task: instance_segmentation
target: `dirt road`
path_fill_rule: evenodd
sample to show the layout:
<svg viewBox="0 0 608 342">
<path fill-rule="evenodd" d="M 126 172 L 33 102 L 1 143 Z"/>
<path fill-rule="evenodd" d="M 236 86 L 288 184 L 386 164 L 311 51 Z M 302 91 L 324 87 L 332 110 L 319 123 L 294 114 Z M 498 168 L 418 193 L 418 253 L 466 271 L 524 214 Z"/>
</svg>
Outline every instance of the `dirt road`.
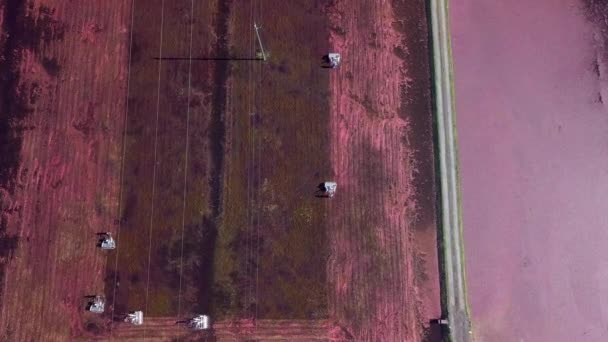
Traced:
<svg viewBox="0 0 608 342">
<path fill-rule="evenodd" d="M 448 329 L 451 338 L 456 341 L 469 341 L 471 332 L 467 302 L 467 298 L 465 281 L 464 248 L 462 228 L 460 190 L 459 168 L 457 150 L 455 107 L 453 89 L 453 76 L 448 11 L 448 1 L 433 0 L 430 5 L 432 28 L 434 89 L 435 111 L 437 130 L 439 177 L 440 188 L 441 240 L 443 288 L 445 298 L 442 302 L 447 313 Z"/>
</svg>

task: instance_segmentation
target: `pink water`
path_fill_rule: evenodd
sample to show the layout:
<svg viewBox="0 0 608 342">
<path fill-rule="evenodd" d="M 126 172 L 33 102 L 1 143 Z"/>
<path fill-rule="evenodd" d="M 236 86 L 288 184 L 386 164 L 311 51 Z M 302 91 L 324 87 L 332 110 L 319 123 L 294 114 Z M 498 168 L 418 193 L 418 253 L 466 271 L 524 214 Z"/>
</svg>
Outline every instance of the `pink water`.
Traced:
<svg viewBox="0 0 608 342">
<path fill-rule="evenodd" d="M 450 11 L 454 59 L 460 158 L 462 182 L 468 290 L 476 341 L 608 341 L 608 112 L 600 100 L 602 83 L 594 65 L 596 60 L 595 28 L 586 18 L 580 2 L 575 0 L 452 0 Z"/>
</svg>

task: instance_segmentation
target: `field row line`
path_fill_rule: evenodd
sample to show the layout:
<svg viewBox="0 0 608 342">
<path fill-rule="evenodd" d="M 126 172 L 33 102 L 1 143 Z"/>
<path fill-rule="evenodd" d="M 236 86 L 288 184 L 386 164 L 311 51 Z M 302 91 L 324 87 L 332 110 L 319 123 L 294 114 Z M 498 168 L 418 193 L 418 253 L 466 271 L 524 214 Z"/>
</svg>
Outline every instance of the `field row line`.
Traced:
<svg viewBox="0 0 608 342">
<path fill-rule="evenodd" d="M 125 110 L 125 114 L 123 124 L 123 137 L 121 165 L 119 180 L 118 219 L 118 224 L 116 236 L 117 241 L 119 240 L 122 221 L 122 206 L 123 190 L 124 172 L 126 149 L 127 133 L 129 106 L 130 84 L 130 72 L 132 52 L 133 38 L 134 15 L 135 7 L 135 0 L 132 0 L 131 7 L 131 26 L 129 42 L 129 50 L 127 70 L 127 86 Z M 116 253 L 114 269 L 114 283 L 112 299 L 112 320 L 114 322 L 116 294 L 117 286 L 119 249 L 116 249 Z M 111 332 L 112 327 L 110 327 Z"/>
<path fill-rule="evenodd" d="M 161 12 L 160 35 L 159 57 L 158 68 L 158 76 L 157 97 L 156 114 L 154 148 L 154 159 L 153 172 L 152 187 L 151 202 L 150 223 L 149 232 L 148 255 L 147 276 L 145 302 L 145 308 L 144 313 L 148 313 L 151 263 L 152 239 L 152 234 L 154 222 L 154 202 L 156 186 L 157 153 L 158 147 L 158 133 L 160 106 L 161 73 L 162 69 L 162 54 L 163 40 L 164 18 L 164 0 L 161 0 Z M 144 339 L 147 331 L 144 327 Z"/>
<path fill-rule="evenodd" d="M 250 271 L 250 264 L 249 260 L 252 253 L 252 242 L 251 238 L 252 214 L 251 173 L 251 165 L 253 164 L 251 154 L 251 149 L 252 135 L 251 131 L 252 97 L 251 91 L 252 79 L 252 65 L 248 62 L 248 75 L 247 88 L 248 92 L 247 103 L 247 129 L 248 139 L 247 170 L 247 211 L 246 213 L 247 229 L 245 240 L 245 271 L 247 282 L 247 287 L 245 295 L 245 302 L 248 307 L 252 301 L 252 285 L 249 279 Z M 249 23 L 252 24 L 253 18 L 253 1 L 250 1 L 250 12 Z M 250 35 L 249 46 L 249 50 L 252 54 L 252 38 Z"/>
<path fill-rule="evenodd" d="M 183 268 L 184 244 L 185 216 L 186 218 L 186 203 L 188 167 L 189 141 L 189 130 L 190 108 L 192 65 L 192 49 L 193 37 L 194 15 L 194 0 L 191 0 L 191 12 L 189 52 L 188 80 L 186 122 L 186 131 L 184 173 L 183 202 L 182 218 L 181 237 L 180 260 L 180 271 L 178 297 L 178 311 L 177 318 L 180 319 L 181 313 L 181 294 L 182 290 Z"/>
<path fill-rule="evenodd" d="M 261 200 L 262 195 L 261 178 L 261 157 L 257 164 L 258 168 L 257 177 L 258 193 L 256 214 L 257 212 L 256 231 L 256 253 L 255 264 L 256 268 L 255 277 L 255 313 L 254 317 L 256 322 L 258 316 L 260 304 L 259 297 L 259 272 L 260 250 L 260 230 Z M 259 81 L 260 91 L 253 94 L 257 95 L 253 100 L 257 102 L 256 105 L 256 115 L 261 115 L 261 94 L 262 96 L 261 88 L 263 64 L 259 64 Z M 261 1 L 257 1 L 258 9 L 259 21 L 262 22 L 262 6 Z M 259 158 L 261 155 L 261 139 L 258 139 L 257 148 Z M 254 80 L 254 90 L 256 85 Z"/>
</svg>

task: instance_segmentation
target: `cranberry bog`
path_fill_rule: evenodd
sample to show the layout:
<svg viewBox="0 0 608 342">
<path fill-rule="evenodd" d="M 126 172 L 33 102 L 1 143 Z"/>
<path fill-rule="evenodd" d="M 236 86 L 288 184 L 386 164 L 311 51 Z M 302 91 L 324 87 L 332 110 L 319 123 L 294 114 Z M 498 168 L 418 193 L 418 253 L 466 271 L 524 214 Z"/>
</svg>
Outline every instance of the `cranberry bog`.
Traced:
<svg viewBox="0 0 608 342">
<path fill-rule="evenodd" d="M 126 135 L 122 206 L 116 263 L 108 268 L 106 289 L 117 315 L 142 307 L 149 316 L 179 316 L 183 313 L 202 312 L 211 313 L 215 319 L 266 318 L 320 318 L 327 317 L 325 263 L 327 255 L 324 202 L 314 196 L 315 180 L 328 178 L 327 132 L 321 132 L 327 125 L 327 109 L 323 111 L 323 83 L 311 81 L 309 90 L 302 91 L 306 75 L 287 76 L 285 68 L 271 62 L 263 66 L 256 54 L 252 20 L 261 10 L 252 3 L 209 7 L 188 1 L 159 3 L 135 9 L 129 104 Z M 243 38 L 228 42 L 229 30 L 236 30 L 230 36 Z M 294 92 L 288 101 L 281 96 L 287 91 Z M 277 60 L 280 52 L 271 51 Z M 189 46 L 191 33 L 195 38 Z"/>
<path fill-rule="evenodd" d="M 128 38 L 128 5 L 122 1 L 76 2 L 45 0 L 41 1 L 1 1 L 0 72 L 1 77 L 0 106 L 1 189 L 0 264 L 2 287 L 0 318 L 0 337 L 8 341 L 70 340 L 70 336 L 80 335 L 83 329 L 83 296 L 103 292 L 105 256 L 95 248 L 95 231 L 111 230 L 116 217 L 122 122 L 124 111 Z"/>
<path fill-rule="evenodd" d="M 9 338 L 34 339 L 49 331 L 59 340 L 81 339 L 233 340 L 248 339 L 425 341 L 439 338 L 427 322 L 440 316 L 437 255 L 433 147 L 427 19 L 424 1 L 231 1 L 151 0 L 70 6 L 61 1 L 41 1 L 30 6 L 3 7 L 3 30 L 15 38 L 3 40 L 5 53 L 19 46 L 22 53 L 2 70 L 20 71 L 6 90 L 30 95 L 34 80 L 45 86 L 37 106 L 14 104 L 11 113 L 20 124 L 5 127 L 14 136 L 11 164 L 3 167 L 3 262 L 2 333 Z M 208 314 L 213 320 L 212 332 L 193 333 L 180 323 L 196 314 Z M 83 310 L 82 296 L 104 293 L 107 312 L 98 316 Z M 94 249 L 95 233 L 107 231 L 114 235 L 118 248 L 107 253 Z M 44 22 L 43 42 L 31 47 L 19 30 Z M 315 196 L 318 184 L 329 179 L 338 182 L 338 192 L 332 199 Z M 323 68 L 321 57 L 332 50 L 342 54 L 343 61 L 338 69 Z M 136 310 L 144 311 L 144 326 L 132 326 L 122 322 L 126 313 Z M 36 310 L 35 325 L 18 319 Z M 27 181 L 42 174 L 46 184 Z M 56 118 L 72 127 L 50 125 Z M 258 25 L 263 53 L 253 25 Z"/>
<path fill-rule="evenodd" d="M 493 2 L 477 1 L 453 2 L 451 7 L 456 91 L 459 131 L 468 286 L 474 335 L 480 341 L 604 341 L 606 337 L 606 266 L 608 235 L 605 228 L 605 204 L 595 196 L 606 192 L 608 160 L 605 147 L 608 124 L 606 117 L 606 53 L 608 8 L 605 1 L 545 0 L 532 3 L 525 1 Z"/>
</svg>

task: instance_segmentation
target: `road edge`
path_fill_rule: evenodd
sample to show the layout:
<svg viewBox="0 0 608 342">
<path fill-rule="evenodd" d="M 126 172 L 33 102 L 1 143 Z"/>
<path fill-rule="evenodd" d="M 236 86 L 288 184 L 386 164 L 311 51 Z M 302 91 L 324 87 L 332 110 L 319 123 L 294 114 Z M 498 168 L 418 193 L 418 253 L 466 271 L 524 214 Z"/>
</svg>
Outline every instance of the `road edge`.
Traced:
<svg viewBox="0 0 608 342">
<path fill-rule="evenodd" d="M 456 124 L 453 82 L 453 75 L 449 29 L 448 6 L 448 0 L 430 0 L 428 5 L 430 24 L 431 55 L 433 62 L 431 66 L 433 81 L 433 106 L 435 119 L 436 149 L 438 184 L 439 182 L 438 213 L 440 218 L 439 251 L 441 258 L 440 268 L 442 284 L 442 303 L 443 319 L 447 319 L 447 329 L 446 334 L 447 340 L 457 342 L 467 342 L 472 340 L 472 333 L 466 293 L 464 254 L 464 245 L 462 227 L 460 184 L 458 164 Z"/>
</svg>

